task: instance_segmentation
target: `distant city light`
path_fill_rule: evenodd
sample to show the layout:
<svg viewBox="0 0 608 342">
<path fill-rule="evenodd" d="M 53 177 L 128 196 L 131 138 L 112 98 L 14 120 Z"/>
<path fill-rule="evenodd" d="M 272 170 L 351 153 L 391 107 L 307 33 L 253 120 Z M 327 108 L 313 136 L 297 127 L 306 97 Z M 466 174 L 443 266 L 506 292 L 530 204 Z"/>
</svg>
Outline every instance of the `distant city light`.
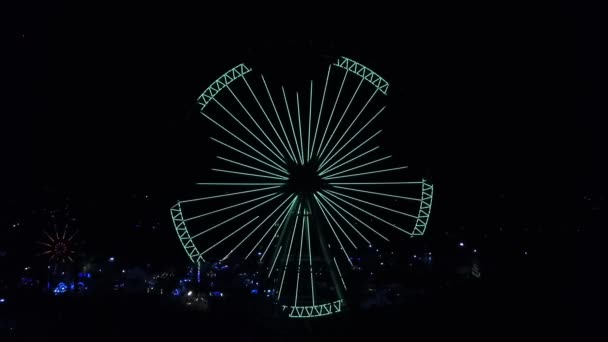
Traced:
<svg viewBox="0 0 608 342">
<path fill-rule="evenodd" d="M 459 246 L 462 247 L 464 247 L 464 242 L 459 242 Z"/>
<path fill-rule="evenodd" d="M 473 253 L 477 253 L 477 249 L 473 249 Z"/>
<path fill-rule="evenodd" d="M 524 255 L 528 255 L 528 252 L 526 251 L 525 250 Z"/>
<path fill-rule="evenodd" d="M 192 294 L 192 291 L 190 291 L 186 294 L 189 296 L 193 295 Z"/>
<path fill-rule="evenodd" d="M 114 257 L 110 257 L 108 260 L 110 261 L 108 262 L 114 262 L 115 260 L 115 258 Z"/>
<path fill-rule="evenodd" d="M 28 266 L 27 266 L 23 269 L 26 271 L 27 271 L 31 268 Z"/>
<path fill-rule="evenodd" d="M 5 298 L 0 298 L 0 303 L 5 303 L 6 299 L 5 301 Z"/>
<path fill-rule="evenodd" d="M 123 273 L 125 273 L 127 271 L 123 269 L 122 272 Z"/>
</svg>

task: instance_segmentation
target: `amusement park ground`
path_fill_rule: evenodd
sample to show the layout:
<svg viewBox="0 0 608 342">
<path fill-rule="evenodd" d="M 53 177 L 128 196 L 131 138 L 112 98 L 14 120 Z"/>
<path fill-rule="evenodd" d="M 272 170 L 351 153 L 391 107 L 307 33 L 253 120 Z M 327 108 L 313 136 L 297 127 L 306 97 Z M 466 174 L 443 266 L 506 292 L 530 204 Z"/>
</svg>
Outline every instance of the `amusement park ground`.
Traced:
<svg viewBox="0 0 608 342">
<path fill-rule="evenodd" d="M 20 303 L 15 334 L 8 333 L 0 339 L 4 341 L 20 340 L 81 341 L 93 339 L 146 341 L 162 339 L 178 340 L 182 338 L 219 339 L 230 341 L 296 341 L 352 339 L 357 340 L 383 339 L 388 340 L 412 338 L 451 338 L 471 340 L 492 340 L 497 337 L 520 339 L 535 337 L 547 337 L 565 338 L 573 333 L 578 322 L 572 313 L 575 308 L 564 308 L 569 305 L 558 298 L 559 293 L 546 292 L 540 299 L 538 289 L 513 282 L 508 292 L 506 287 L 489 286 L 484 283 L 460 285 L 411 299 L 398 306 L 362 310 L 353 307 L 340 315 L 306 320 L 290 319 L 273 316 L 267 309 L 249 301 L 239 299 L 215 305 L 210 312 L 189 311 L 154 296 L 123 296 L 119 295 L 80 297 L 32 297 Z"/>
</svg>

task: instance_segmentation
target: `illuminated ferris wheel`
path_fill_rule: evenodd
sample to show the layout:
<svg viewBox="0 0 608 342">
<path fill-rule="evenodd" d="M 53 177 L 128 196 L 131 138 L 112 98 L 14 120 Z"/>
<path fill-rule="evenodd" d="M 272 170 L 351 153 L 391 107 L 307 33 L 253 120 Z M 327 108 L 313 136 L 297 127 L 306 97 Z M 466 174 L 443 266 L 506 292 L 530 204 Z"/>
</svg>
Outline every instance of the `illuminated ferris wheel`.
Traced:
<svg viewBox="0 0 608 342">
<path fill-rule="evenodd" d="M 255 261 L 274 301 L 292 318 L 326 316 L 343 310 L 345 293 L 348 289 L 347 274 L 356 267 L 353 255 L 377 243 L 384 243 L 405 237 L 422 235 L 428 225 L 434 188 L 426 179 L 414 180 L 405 178 L 406 165 L 391 165 L 391 156 L 383 154 L 373 141 L 382 131 L 373 128 L 376 118 L 385 112 L 386 106 L 381 105 L 382 98 L 387 95 L 389 83 L 372 70 L 348 58 L 342 57 L 328 67 L 327 74 L 291 90 L 275 85 L 242 63 L 230 69 L 207 88 L 198 99 L 202 115 L 218 128 L 219 135 L 210 138 L 217 144 L 217 167 L 212 169 L 218 177 L 213 182 L 197 183 L 204 188 L 204 197 L 178 201 L 170 210 L 179 239 L 192 262 L 240 262 Z"/>
</svg>

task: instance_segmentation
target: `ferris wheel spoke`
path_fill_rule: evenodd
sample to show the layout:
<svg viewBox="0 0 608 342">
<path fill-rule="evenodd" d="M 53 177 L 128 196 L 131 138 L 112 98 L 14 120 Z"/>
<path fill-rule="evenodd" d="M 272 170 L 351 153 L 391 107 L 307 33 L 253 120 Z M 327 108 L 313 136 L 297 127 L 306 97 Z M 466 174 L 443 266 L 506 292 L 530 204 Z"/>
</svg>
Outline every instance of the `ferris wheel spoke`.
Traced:
<svg viewBox="0 0 608 342">
<path fill-rule="evenodd" d="M 289 195 L 283 202 L 278 205 L 275 209 L 246 236 L 234 247 L 230 250 L 228 254 L 221 259 L 223 260 L 227 259 L 236 249 L 237 249 L 250 237 L 268 220 L 290 199 L 291 199 L 293 195 Z M 281 213 L 273 225 L 279 220 L 282 215 L 282 213 Z M 289 206 L 285 207 L 283 212 L 287 211 L 289 207 Z M 246 256 L 245 259 L 247 258 Z"/>
<path fill-rule="evenodd" d="M 275 165 L 277 167 L 272 167 L 279 170 L 283 172 L 287 172 L 287 170 L 282 167 L 275 162 L 264 154 L 259 151 L 243 140 L 236 135 L 225 128 L 210 117 L 204 113 L 201 114 L 204 116 L 233 137 L 261 156 L 263 157 L 271 163 Z"/>
<path fill-rule="evenodd" d="M 319 154 L 319 157 L 321 157 L 327 148 L 330 144 L 330 142 L 337 130 L 344 117 L 348 111 L 362 84 L 364 80 L 362 77 L 357 87 L 350 100 L 342 114 L 338 122 L 335 126 L 327 141 L 323 148 Z"/>
<path fill-rule="evenodd" d="M 330 166 L 323 171 L 319 173 L 319 176 L 322 176 L 331 171 L 337 169 L 362 157 L 378 149 L 380 147 L 378 146 L 375 147 L 344 162 L 340 164 L 335 166 Z"/>
<path fill-rule="evenodd" d="M 287 174 L 287 171 L 281 168 L 281 169 L 274 166 L 255 157 L 250 155 L 219 140 L 212 137 L 210 137 L 210 139 L 230 149 L 248 157 L 265 165 L 276 170 L 285 175 Z"/>
<path fill-rule="evenodd" d="M 308 125 L 307 136 L 308 134 L 307 145 L 307 161 L 310 161 L 311 154 L 310 147 L 311 140 L 310 137 L 311 130 L 312 110 L 312 101 L 313 85 L 313 81 L 311 80 L 310 88 L 309 105 Z"/>
<path fill-rule="evenodd" d="M 420 202 L 421 200 L 420 198 L 416 198 L 404 196 L 395 195 L 384 193 L 365 190 L 358 189 L 347 187 L 335 185 L 333 187 L 335 188 L 364 193 L 376 195 L 389 197 L 408 200 L 416 201 Z"/>
<path fill-rule="evenodd" d="M 331 192 L 327 192 L 328 194 L 341 201 L 353 207 L 382 222 L 407 234 L 411 236 L 413 234 L 400 227 L 393 223 L 387 221 L 377 216 L 358 206 Z"/>
<path fill-rule="evenodd" d="M 333 260 L 337 270 L 340 278 L 345 290 L 347 290 L 347 288 L 341 272 L 338 264 L 335 257 L 333 257 Z"/>
<path fill-rule="evenodd" d="M 216 156 L 217 158 L 228 162 L 237 165 L 250 169 L 265 173 L 279 178 L 282 179 L 288 179 L 284 176 L 281 176 L 281 175 L 264 170 L 245 164 L 237 162 L 233 160 L 219 156 Z"/>
<path fill-rule="evenodd" d="M 270 198 L 263 202 L 258 204 L 253 207 L 242 212 L 232 217 L 213 226 L 207 229 L 192 236 L 191 235 L 191 240 L 204 234 L 221 226 L 226 223 L 231 221 L 265 204 L 275 199 L 280 196 L 282 194 L 278 194 L 273 197 Z"/>
<path fill-rule="evenodd" d="M 52 245 L 44 242 L 38 241 L 36 241 L 36 243 L 42 245 L 50 247 L 54 247 Z"/>
<path fill-rule="evenodd" d="M 412 181 L 414 182 L 409 181 L 411 182 L 333 182 L 330 184 L 335 185 L 414 185 L 421 184 L 424 182 L 418 181 Z"/>
<path fill-rule="evenodd" d="M 321 148 L 323 145 L 329 127 L 338 102 L 340 96 L 346 79 L 349 72 L 345 72 L 344 76 L 337 95 L 332 108 L 329 119 L 325 127 L 325 129 L 320 142 L 318 151 L 316 156 L 320 158 L 320 154 Z"/>
<path fill-rule="evenodd" d="M 380 237 L 386 241 L 390 241 L 389 239 L 370 226 L 341 206 L 337 203 L 332 200 L 321 193 L 319 193 L 319 196 L 329 203 L 334 205 L 343 212 L 351 217 L 360 223 Z"/>
<path fill-rule="evenodd" d="M 346 218 L 328 201 L 322 196 L 320 196 L 321 202 L 325 201 L 327 205 L 326 210 L 328 206 L 330 208 L 339 216 L 354 230 L 359 234 L 363 240 L 365 240 L 368 245 L 372 243 L 353 225 L 353 224 Z M 329 209 L 328 212 L 329 214 Z"/>
<path fill-rule="evenodd" d="M 277 218 L 260 239 L 253 247 L 250 251 L 244 258 L 246 260 L 253 252 L 263 240 L 276 224 L 283 216 L 283 219 L 279 225 L 277 229 L 278 230 L 282 225 L 286 218 L 289 211 L 294 205 L 296 203 L 297 197 L 298 196 L 296 196 Z M 268 247 L 262 256 L 263 257 L 268 249 Z M 289 199 L 290 197 L 294 195 L 290 195 Z M 272 238 L 271 241 L 272 243 Z"/>
<path fill-rule="evenodd" d="M 324 165 L 325 165 L 331 160 L 347 146 L 353 140 L 370 124 L 373 120 L 383 112 L 386 107 L 387 106 L 384 106 L 362 127 L 345 143 L 335 152 L 325 157 L 324 160 L 319 167 L 321 171 Z"/>
<path fill-rule="evenodd" d="M 288 267 L 290 254 L 292 247 L 295 234 L 299 216 L 298 213 L 300 212 L 301 206 L 301 201 L 298 206 L 297 212 L 295 220 L 294 227 L 292 230 L 292 234 L 288 250 L 287 257 L 286 256 L 283 272 L 282 278 L 277 298 L 277 300 L 279 300 L 281 295 L 283 285 L 286 273 Z"/>
<path fill-rule="evenodd" d="M 338 147 L 340 146 L 340 142 L 346 137 L 346 135 L 350 130 L 354 124 L 365 110 L 376 94 L 378 90 L 377 88 L 374 92 L 361 109 L 357 115 L 351 122 L 350 124 L 343 133 L 328 153 L 327 156 L 331 155 L 334 150 Z"/>
<path fill-rule="evenodd" d="M 324 179 L 329 180 L 343 178 L 354 177 L 364 175 L 365 175 L 388 172 L 393 171 L 400 170 L 408 168 L 408 166 L 400 166 L 402 167 L 397 167 L 393 168 L 385 169 L 378 170 L 366 172 L 351 174 L 346 175 L 336 176 L 325 177 Z"/>
<path fill-rule="evenodd" d="M 296 147 L 297 157 L 301 164 L 303 164 L 303 160 L 302 160 L 300 147 L 298 143 L 298 140 L 296 135 L 294 126 L 292 118 L 290 111 L 288 102 L 285 91 L 283 85 L 281 88 L 288 116 L 294 140 L 294 143 Z"/>
<path fill-rule="evenodd" d="M 276 193 L 273 193 L 262 196 L 233 205 L 222 208 L 206 213 L 198 215 L 188 218 L 184 219 L 184 222 L 186 222 L 200 218 L 220 212 L 237 207 L 269 197 L 278 194 Z"/>
<path fill-rule="evenodd" d="M 301 161 L 303 165 L 305 161 L 305 153 L 303 141 L 302 131 L 302 127 L 300 110 L 300 106 L 299 95 L 297 91 L 296 93 L 296 102 L 298 117 L 299 137 L 300 137 L 301 157 Z"/>
<path fill-rule="evenodd" d="M 228 170 L 214 168 L 210 169 L 213 171 L 225 173 L 242 175 L 252 177 L 262 178 L 280 180 L 285 180 L 289 179 L 287 177 L 279 176 L 280 177 L 269 176 L 243 172 Z"/>
<path fill-rule="evenodd" d="M 297 165 L 297 158 L 292 147 L 289 139 L 283 124 L 282 123 L 272 96 L 270 92 L 269 88 L 263 76 L 261 76 L 269 97 L 278 121 L 279 121 L 280 126 L 290 151 L 291 153 L 292 159 Z"/>
<path fill-rule="evenodd" d="M 317 120 L 316 126 L 311 149 L 311 156 L 314 156 L 315 144 L 317 136 L 318 130 L 322 115 L 322 111 L 324 103 L 327 87 L 330 75 L 331 68 L 331 64 L 328 68 L 325 85 L 319 110 L 319 114 Z M 312 90 L 311 92 L 311 97 L 312 95 Z"/>
<path fill-rule="evenodd" d="M 257 141 L 268 150 L 271 154 L 275 156 L 279 161 L 284 163 L 285 160 L 280 156 L 278 155 L 267 145 L 254 133 L 244 124 L 226 108 L 220 103 L 217 99 L 213 98 L 214 102 L 215 102 L 228 114 L 243 128 Z"/>
<path fill-rule="evenodd" d="M 325 179 L 330 179 L 334 178 L 339 175 L 344 173 L 362 168 L 382 161 L 391 158 L 391 156 L 389 155 L 363 164 L 341 171 L 334 173 L 329 174 Z"/>
<path fill-rule="evenodd" d="M 273 185 L 280 186 L 284 185 L 284 183 L 271 183 L 273 182 L 265 183 L 259 183 L 237 182 L 223 182 L 225 183 L 219 182 L 200 182 L 195 184 L 197 185 L 210 186 L 269 186 Z"/>
<path fill-rule="evenodd" d="M 396 210 L 383 206 L 366 201 L 356 197 L 351 196 L 338 192 L 330 190 L 327 191 L 329 192 L 341 196 L 366 204 L 389 211 L 395 213 L 412 218 L 417 219 L 417 216 L 409 214 Z"/>
<path fill-rule="evenodd" d="M 232 236 L 237 233 L 241 230 L 247 226 L 252 222 L 259 218 L 259 216 L 257 216 L 255 217 L 246 223 L 241 226 L 241 227 L 237 229 L 233 232 L 229 234 L 225 237 L 220 240 L 216 243 L 205 250 L 200 254 L 203 255 L 217 246 Z"/>
<path fill-rule="evenodd" d="M 226 87 L 236 100 L 245 112 L 253 122 L 266 139 L 272 146 L 277 153 L 281 155 L 282 155 L 282 160 L 287 160 L 287 159 L 274 143 L 268 136 L 266 133 L 260 126 L 240 100 L 236 94 L 232 91 L 228 85 Z"/>
<path fill-rule="evenodd" d="M 297 275 L 296 286 L 295 297 L 294 306 L 297 306 L 298 295 L 299 289 L 299 285 L 301 269 L 302 252 L 303 248 L 305 220 L 306 216 L 303 216 L 302 222 L 301 225 L 301 236 L 299 253 L 298 264 Z M 307 215 L 307 214 L 305 209 L 305 213 L 302 215 Z"/>
<path fill-rule="evenodd" d="M 379 148 L 379 145 L 370 150 L 366 151 L 366 152 L 341 163 L 340 162 L 358 150 L 372 139 L 382 132 L 382 130 L 378 130 L 378 131 L 351 150 L 343 156 L 332 163 L 328 166 L 323 169 L 319 168 L 319 175 L 322 175 L 332 170 L 336 169 L 345 165 L 369 153 L 370 153 Z"/>
<path fill-rule="evenodd" d="M 335 224 L 348 240 L 355 249 L 358 249 L 356 245 L 349 236 L 339 224 L 337 221 L 329 211 L 323 204 L 319 199 L 318 201 L 317 201 L 323 213 L 328 215 Z"/>
<path fill-rule="evenodd" d="M 352 262 L 341 241 L 339 237 L 335 231 L 325 212 L 319 203 L 320 203 L 319 199 L 314 195 L 313 195 L 316 201 L 319 205 L 320 210 L 329 226 L 337 241 L 340 246 L 342 251 L 351 265 L 352 265 Z"/>
<path fill-rule="evenodd" d="M 244 76 L 243 75 L 243 80 L 247 86 L 247 87 L 251 93 L 266 119 L 267 120 L 278 139 L 281 144 L 285 150 L 288 157 L 290 159 L 295 163 L 296 163 L 295 159 L 293 159 L 293 157 L 290 153 L 282 138 L 280 136 L 274 125 L 267 114 L 256 95 Z"/>
<path fill-rule="evenodd" d="M 210 199 L 214 199 L 233 196 L 249 193 L 268 190 L 275 189 L 281 186 L 279 185 L 274 185 L 276 186 L 271 186 L 258 189 L 249 190 L 224 194 L 205 197 L 193 199 L 179 201 L 179 203 L 187 203 L 205 200 Z"/>
</svg>

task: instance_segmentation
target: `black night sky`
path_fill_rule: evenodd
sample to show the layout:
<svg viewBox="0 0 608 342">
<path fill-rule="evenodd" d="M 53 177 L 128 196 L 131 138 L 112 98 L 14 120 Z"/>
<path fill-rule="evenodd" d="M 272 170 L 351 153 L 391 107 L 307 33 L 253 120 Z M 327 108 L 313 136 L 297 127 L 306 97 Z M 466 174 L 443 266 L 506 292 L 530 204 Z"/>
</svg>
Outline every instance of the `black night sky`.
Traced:
<svg viewBox="0 0 608 342">
<path fill-rule="evenodd" d="M 169 206 L 196 193 L 196 182 L 204 181 L 215 165 L 216 146 L 209 141 L 210 125 L 199 113 L 196 97 L 224 71 L 242 62 L 287 85 L 304 81 L 341 55 L 362 62 L 387 79 L 390 84 L 387 112 L 375 126 L 383 129 L 381 147 L 411 167 L 412 174 L 430 179 L 436 185 L 433 212 L 426 239 L 437 246 L 461 239 L 486 245 L 495 280 L 496 300 L 504 305 L 509 297 L 520 300 L 497 315 L 508 318 L 513 308 L 530 309 L 538 319 L 570 321 L 572 329 L 583 320 L 581 314 L 591 294 L 583 294 L 595 268 L 590 234 L 601 227 L 600 220 L 606 209 L 605 125 L 601 124 L 606 111 L 606 49 L 597 43 L 606 32 L 590 14 L 596 12 L 553 5 L 546 8 L 457 8 L 404 8 L 399 16 L 395 9 L 375 8 L 369 14 L 357 10 L 302 13 L 292 23 L 284 16 L 242 14 L 222 19 L 224 12 L 207 8 L 167 8 L 157 5 L 104 8 L 28 4 L 18 6 L 2 35 L 2 82 L 5 86 L 0 125 L 3 167 L 1 224 L 7 227 L 36 210 L 70 203 L 80 221 L 79 228 L 88 253 L 102 257 L 117 255 L 134 264 L 149 262 L 183 268 L 187 261 L 170 222 Z M 29 250 L 38 228 L 25 226 L 22 238 L 6 233 L 6 239 L 18 243 L 10 248 Z M 463 320 L 462 330 L 473 335 L 477 319 Z M 31 259 L 25 252 L 9 266 L 21 268 Z M 521 253 L 529 249 L 534 256 L 522 261 Z"/>
</svg>

